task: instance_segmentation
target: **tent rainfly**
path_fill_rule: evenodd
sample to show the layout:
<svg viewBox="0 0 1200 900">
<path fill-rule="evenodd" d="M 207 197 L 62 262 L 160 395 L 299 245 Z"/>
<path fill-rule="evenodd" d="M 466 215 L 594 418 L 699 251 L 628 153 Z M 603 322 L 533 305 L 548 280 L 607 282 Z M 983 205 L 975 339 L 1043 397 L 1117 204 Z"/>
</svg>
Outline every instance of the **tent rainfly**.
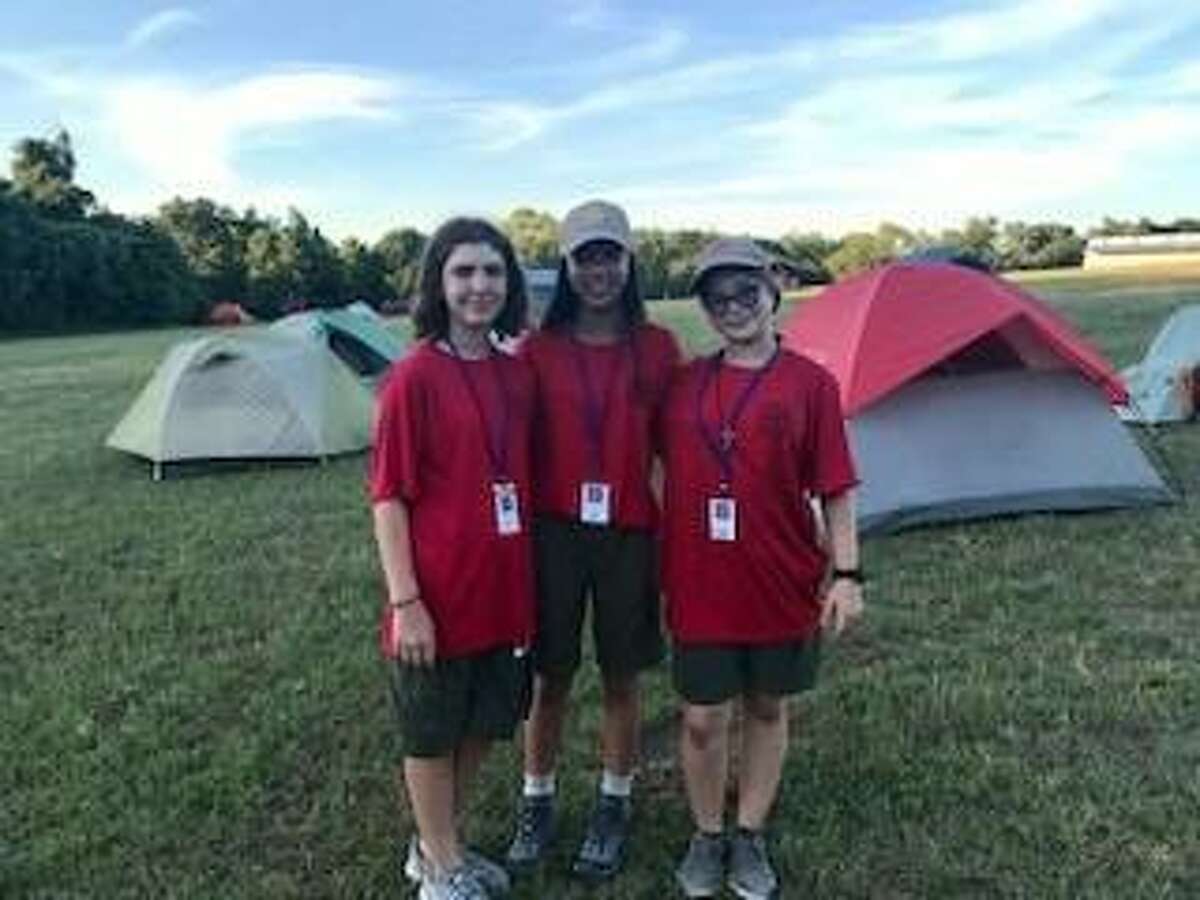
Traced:
<svg viewBox="0 0 1200 900">
<path fill-rule="evenodd" d="M 321 458 L 369 446 L 373 396 L 322 344 L 268 333 L 224 334 L 175 344 L 105 443 L 110 447 L 148 459 L 155 464 L 155 476 L 160 477 L 162 464 L 191 460 L 282 458 Z"/>
<path fill-rule="evenodd" d="M 1098 352 L 1041 301 L 998 277 L 947 263 L 895 263 L 846 279 L 799 306 L 783 328 L 787 344 L 827 368 L 836 378 L 862 483 L 858 492 L 859 524 L 864 532 L 893 530 L 911 525 L 1033 511 L 1097 509 L 1167 502 L 1172 496 L 1109 406 L 1127 399 L 1121 379 Z"/>
<path fill-rule="evenodd" d="M 360 378 L 377 380 L 384 374 L 390 365 L 404 353 L 404 346 L 388 329 L 383 319 L 365 303 L 358 302 L 345 307 L 314 310 L 291 314 L 275 322 L 271 327 L 279 332 L 326 345 L 347 366 Z"/>
<path fill-rule="evenodd" d="M 1177 309 L 1164 324 L 1150 346 L 1143 360 L 1123 373 L 1130 392 L 1130 403 L 1118 410 L 1127 419 L 1143 423 L 1161 423 L 1186 421 L 1200 412 L 1200 304 Z"/>
</svg>

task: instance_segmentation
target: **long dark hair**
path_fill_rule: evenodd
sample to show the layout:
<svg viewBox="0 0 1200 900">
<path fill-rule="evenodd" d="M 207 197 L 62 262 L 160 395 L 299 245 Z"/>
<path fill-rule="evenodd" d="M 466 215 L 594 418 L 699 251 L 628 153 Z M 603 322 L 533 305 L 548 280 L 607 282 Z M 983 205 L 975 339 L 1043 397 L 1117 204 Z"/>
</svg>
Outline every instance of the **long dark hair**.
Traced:
<svg viewBox="0 0 1200 900">
<path fill-rule="evenodd" d="M 557 280 L 554 296 L 541 321 L 541 329 L 555 330 L 572 324 L 578 319 L 580 299 L 570 282 L 566 259 L 562 258 L 559 263 Z M 631 253 L 629 272 L 620 301 L 625 327 L 630 332 L 646 321 L 645 305 L 637 272 L 637 259 Z"/>
<path fill-rule="evenodd" d="M 449 334 L 449 313 L 443 287 L 443 270 L 447 260 L 456 247 L 462 244 L 485 244 L 496 250 L 503 258 L 506 269 L 506 296 L 504 305 L 493 325 L 494 331 L 513 337 L 524 328 L 526 317 L 526 290 L 524 276 L 511 243 L 502 232 L 486 220 L 467 217 L 455 217 L 442 224 L 431 237 L 422 256 L 418 301 L 413 316 L 416 336 L 420 338 L 446 339 Z"/>
</svg>

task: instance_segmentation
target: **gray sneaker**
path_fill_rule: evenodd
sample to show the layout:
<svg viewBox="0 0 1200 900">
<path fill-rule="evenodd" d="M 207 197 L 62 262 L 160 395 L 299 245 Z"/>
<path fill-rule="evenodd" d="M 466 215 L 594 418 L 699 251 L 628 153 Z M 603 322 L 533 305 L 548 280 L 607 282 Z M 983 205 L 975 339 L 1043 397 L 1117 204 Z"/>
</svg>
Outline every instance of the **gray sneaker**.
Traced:
<svg viewBox="0 0 1200 900">
<path fill-rule="evenodd" d="M 676 880 L 684 895 L 689 898 L 707 898 L 714 897 L 719 893 L 724 875 L 727 842 L 724 834 L 707 834 L 697 831 L 691 838 L 686 854 L 678 866 L 675 873 Z"/>
<path fill-rule="evenodd" d="M 532 868 L 543 859 L 554 838 L 554 819 L 553 796 L 528 797 L 522 796 L 517 809 L 515 831 L 506 855 L 506 863 L 511 870 L 520 871 Z"/>
<path fill-rule="evenodd" d="M 489 900 L 487 891 L 465 864 L 439 875 L 429 871 L 421 882 L 417 900 Z"/>
<path fill-rule="evenodd" d="M 511 889 L 511 880 L 505 869 L 477 851 L 467 847 L 463 853 L 463 865 L 490 894 L 507 894 Z M 428 861 L 421 852 L 418 837 L 414 835 L 410 838 L 403 870 L 405 875 L 411 883 L 420 884 L 429 876 L 432 870 Z"/>
<path fill-rule="evenodd" d="M 731 841 L 728 886 L 741 900 L 772 900 L 778 896 L 779 882 L 769 858 L 765 838 L 762 832 L 737 829 Z"/>
</svg>

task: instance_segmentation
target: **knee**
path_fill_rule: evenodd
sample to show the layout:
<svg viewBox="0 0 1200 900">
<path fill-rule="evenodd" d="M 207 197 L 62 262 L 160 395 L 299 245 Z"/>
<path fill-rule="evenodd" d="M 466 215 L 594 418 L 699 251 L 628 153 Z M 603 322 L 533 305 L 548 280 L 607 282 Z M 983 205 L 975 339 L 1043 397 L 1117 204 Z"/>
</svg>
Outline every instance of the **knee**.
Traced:
<svg viewBox="0 0 1200 900">
<path fill-rule="evenodd" d="M 756 694 L 747 696 L 744 701 L 744 715 L 758 724 L 766 726 L 777 725 L 785 718 L 785 706 L 783 698 Z"/>
<path fill-rule="evenodd" d="M 538 675 L 535 681 L 535 700 L 539 705 L 560 706 L 565 704 L 569 697 L 573 680 L 573 674 L 557 674 L 553 675 Z"/>
<path fill-rule="evenodd" d="M 705 751 L 711 747 L 723 737 L 726 726 L 726 718 L 715 711 L 690 709 L 685 711 L 682 718 L 681 727 L 683 738 L 689 746 L 700 751 Z"/>
</svg>

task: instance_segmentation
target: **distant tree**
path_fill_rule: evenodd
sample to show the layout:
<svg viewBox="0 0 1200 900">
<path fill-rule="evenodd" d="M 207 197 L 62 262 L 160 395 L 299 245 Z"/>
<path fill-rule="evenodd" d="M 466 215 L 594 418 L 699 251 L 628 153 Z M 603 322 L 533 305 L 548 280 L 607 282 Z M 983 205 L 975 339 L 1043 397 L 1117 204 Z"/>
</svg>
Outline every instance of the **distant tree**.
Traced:
<svg viewBox="0 0 1200 900">
<path fill-rule="evenodd" d="M 1005 223 L 998 239 L 998 246 L 1001 267 L 1005 269 L 1024 269 L 1078 266 L 1082 261 L 1085 242 L 1075 231 L 1072 226 L 1056 223 L 1044 223 L 1028 224 L 1020 221 Z"/>
<path fill-rule="evenodd" d="M 510 213 L 502 222 L 503 229 L 513 243 L 519 257 L 524 265 L 536 267 L 556 265 L 558 260 L 558 223 L 550 214 L 528 208 L 518 208 Z"/>
<path fill-rule="evenodd" d="M 634 232 L 637 248 L 638 273 L 643 293 L 648 298 L 664 298 L 669 296 L 668 286 L 671 255 L 671 243 L 669 234 L 661 229 L 639 229 Z"/>
<path fill-rule="evenodd" d="M 832 280 L 831 274 L 824 264 L 821 254 L 832 251 L 834 243 L 817 234 L 803 235 L 789 234 L 778 240 L 758 239 L 758 243 L 784 266 L 790 278 L 798 278 L 801 284 L 823 284 Z"/>
<path fill-rule="evenodd" d="M 242 300 L 247 290 L 247 270 L 237 214 L 227 207 L 220 206 L 205 197 L 187 200 L 177 197 L 159 207 L 155 224 L 175 241 L 200 285 L 210 305 L 223 300 Z"/>
<path fill-rule="evenodd" d="M 245 261 L 248 281 L 245 308 L 257 318 L 274 318 L 281 314 L 287 304 L 296 299 L 297 281 L 294 262 L 285 243 L 282 230 L 276 221 L 268 219 L 258 222 L 246 240 Z"/>
<path fill-rule="evenodd" d="M 386 280 L 395 298 L 406 302 L 416 294 L 418 284 L 421 259 L 427 240 L 426 236 L 416 229 L 408 226 L 388 231 L 375 245 L 373 249 L 382 262 Z"/>
<path fill-rule="evenodd" d="M 293 268 L 292 277 L 294 299 L 316 306 L 337 306 L 343 301 L 343 281 L 340 261 L 334 248 L 318 229 L 311 225 L 299 210 L 291 208 L 282 230 L 283 254 Z"/>
<path fill-rule="evenodd" d="M 395 295 L 387 279 L 387 271 L 382 255 L 356 238 L 350 237 L 343 241 L 338 251 L 343 273 L 345 294 L 348 301 L 362 300 L 377 308 L 394 299 Z"/>
<path fill-rule="evenodd" d="M 919 243 L 914 233 L 896 224 L 885 222 L 880 225 L 875 232 L 854 232 L 846 235 L 839 241 L 837 249 L 823 260 L 831 272 L 840 277 L 870 268 L 897 259 L 913 249 Z"/>
<path fill-rule="evenodd" d="M 13 190 L 47 214 L 63 217 L 82 217 L 94 207 L 95 199 L 92 193 L 75 185 L 74 180 L 76 162 L 69 134 L 61 129 L 52 139 L 24 138 L 16 143 L 11 169 Z"/>
<path fill-rule="evenodd" d="M 824 268 L 824 260 L 836 250 L 838 242 L 818 232 L 793 232 L 784 233 L 779 242 L 783 251 L 790 259 L 797 260 L 807 259 L 819 264 Z"/>
</svg>

